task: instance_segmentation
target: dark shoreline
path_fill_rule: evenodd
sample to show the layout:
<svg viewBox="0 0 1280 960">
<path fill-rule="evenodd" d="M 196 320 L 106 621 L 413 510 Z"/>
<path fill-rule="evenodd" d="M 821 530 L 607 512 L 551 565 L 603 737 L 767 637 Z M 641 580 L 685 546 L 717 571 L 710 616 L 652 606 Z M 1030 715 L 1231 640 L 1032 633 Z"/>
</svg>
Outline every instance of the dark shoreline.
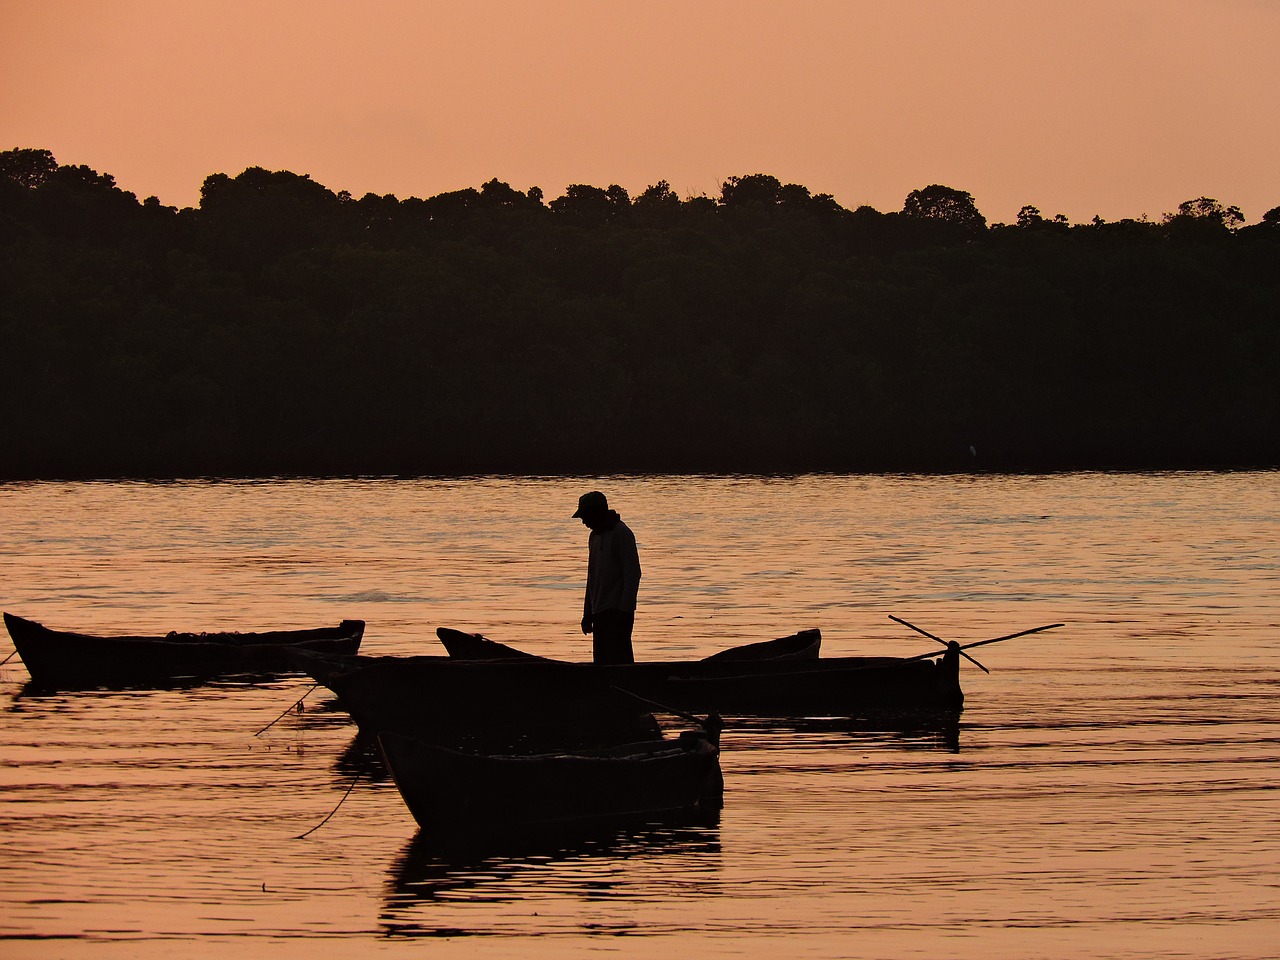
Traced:
<svg viewBox="0 0 1280 960">
<path fill-rule="evenodd" d="M 44 151 L 0 152 L 0 342 L 7 348 L 0 386 L 0 478 L 301 475 L 930 473 L 1275 468 L 1280 457 L 1280 207 L 1246 227 L 1238 210 L 1204 197 L 1159 221 L 1069 224 L 1027 206 L 1013 225 L 988 225 L 967 193 L 936 185 L 912 192 L 900 213 L 843 209 L 827 197 L 762 174 L 727 181 L 719 198 L 678 198 L 662 183 L 633 200 L 623 190 L 578 186 L 552 202 L 497 181 L 425 200 L 339 194 L 301 175 L 257 169 L 207 178 L 199 209 L 175 210 L 117 189 L 111 176 L 58 164 Z"/>
<path fill-rule="evenodd" d="M 516 478 L 542 480 L 555 480 L 590 477 L 638 479 L 648 477 L 793 479 L 802 477 L 843 476 L 953 477 L 959 479 L 978 479 L 986 477 L 1047 477 L 1060 475 L 1097 473 L 1119 475 L 1183 474 L 1196 473 L 1264 473 L 1280 471 L 1280 464 L 1214 464 L 1210 465 L 1074 466 L 1031 468 L 950 470 L 894 469 L 667 470 L 658 469 L 557 471 L 508 469 L 451 472 L 435 471 L 416 472 L 408 471 L 371 472 L 367 471 L 224 473 L 112 473 L 74 472 L 39 475 L 0 475 L 0 485 L 18 485 L 34 483 L 138 483 L 145 484 L 269 482 L 347 480 L 388 481 L 440 480 L 447 481 Z"/>
</svg>

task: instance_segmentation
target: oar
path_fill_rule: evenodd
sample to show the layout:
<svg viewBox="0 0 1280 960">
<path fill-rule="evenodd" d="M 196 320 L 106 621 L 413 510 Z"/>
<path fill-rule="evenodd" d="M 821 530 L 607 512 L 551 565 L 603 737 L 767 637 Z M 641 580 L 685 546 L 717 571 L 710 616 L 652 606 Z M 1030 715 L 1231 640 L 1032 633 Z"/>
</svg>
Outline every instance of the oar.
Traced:
<svg viewBox="0 0 1280 960">
<path fill-rule="evenodd" d="M 18 652 L 16 648 L 0 662 L 0 666 L 5 664 Z"/>
<path fill-rule="evenodd" d="M 948 642 L 900 618 L 893 615 L 889 615 L 891 619 L 910 628 L 911 629 L 944 645 L 950 647 Z M 990 670 L 971 656 L 963 652 L 964 648 L 960 647 L 961 655 L 973 663 L 985 672 L 990 674 Z"/>
<path fill-rule="evenodd" d="M 1061 622 L 1042 626 L 991 639 L 970 643 L 958 647 L 962 654 L 964 650 L 1031 634 L 1064 626 Z M 931 652 L 910 657 L 903 658 L 904 661 L 911 661 L 936 657 L 936 653 Z"/>
<path fill-rule="evenodd" d="M 1039 632 L 1064 626 L 1066 624 L 1060 623 L 1055 623 L 1025 630 L 999 637 L 967 644 L 960 646 L 962 650 L 1015 638 Z"/>
<path fill-rule="evenodd" d="M 269 729 L 282 719 L 289 713 L 294 710 L 300 711 L 303 702 L 307 696 L 317 688 L 320 684 L 316 682 L 300 698 L 288 707 L 275 719 L 255 733 L 255 737 Z"/>
</svg>

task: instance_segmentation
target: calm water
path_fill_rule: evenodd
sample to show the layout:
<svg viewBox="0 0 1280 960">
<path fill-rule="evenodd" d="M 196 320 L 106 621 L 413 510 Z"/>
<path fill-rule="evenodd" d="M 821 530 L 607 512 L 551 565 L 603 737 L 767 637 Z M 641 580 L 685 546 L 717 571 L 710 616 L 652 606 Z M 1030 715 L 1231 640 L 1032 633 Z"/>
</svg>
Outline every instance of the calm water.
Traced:
<svg viewBox="0 0 1280 960">
<path fill-rule="evenodd" d="M 337 805 L 359 768 L 352 727 L 321 690 L 260 737 L 256 732 L 309 690 L 302 679 L 169 690 L 28 694 L 17 657 L 0 670 L 0 957 L 21 957 L 300 956 L 564 957 L 606 952 L 635 957 L 1275 957 L 1280 939 L 1280 671 L 1280 473 L 1055 476 L 1051 477 L 379 481 L 0 485 L 0 605 L 56 627 L 105 632 L 310 626 L 364 617 L 367 653 L 438 653 L 436 625 L 473 629 L 545 654 L 586 658 L 578 623 L 586 531 L 570 518 L 579 492 L 599 485 L 637 531 L 645 569 L 636 642 L 640 657 L 694 656 L 816 625 L 828 654 L 928 652 L 932 643 L 887 619 L 892 613 L 944 637 L 972 641 L 1061 620 L 1066 628 L 974 651 L 993 673 L 963 668 L 968 703 L 956 742 L 938 730 L 871 732 L 837 721 L 738 724 L 724 733 L 725 805 L 717 821 L 665 825 L 467 856 L 425 848 L 393 785 L 363 780 L 325 826 L 299 840 Z"/>
</svg>

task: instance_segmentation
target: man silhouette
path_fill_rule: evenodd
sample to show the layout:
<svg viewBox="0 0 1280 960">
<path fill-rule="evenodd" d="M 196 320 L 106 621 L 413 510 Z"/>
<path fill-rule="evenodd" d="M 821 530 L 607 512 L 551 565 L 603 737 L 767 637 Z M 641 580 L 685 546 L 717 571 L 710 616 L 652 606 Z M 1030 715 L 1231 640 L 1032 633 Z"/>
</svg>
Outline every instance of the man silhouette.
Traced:
<svg viewBox="0 0 1280 960">
<path fill-rule="evenodd" d="M 635 536 L 616 511 L 610 509 L 605 495 L 597 490 L 581 495 L 574 516 L 590 529 L 588 548 L 588 566 L 583 615 L 581 626 L 583 634 L 593 634 L 593 661 L 597 663 L 633 663 L 632 637 L 641 569 Z"/>
</svg>

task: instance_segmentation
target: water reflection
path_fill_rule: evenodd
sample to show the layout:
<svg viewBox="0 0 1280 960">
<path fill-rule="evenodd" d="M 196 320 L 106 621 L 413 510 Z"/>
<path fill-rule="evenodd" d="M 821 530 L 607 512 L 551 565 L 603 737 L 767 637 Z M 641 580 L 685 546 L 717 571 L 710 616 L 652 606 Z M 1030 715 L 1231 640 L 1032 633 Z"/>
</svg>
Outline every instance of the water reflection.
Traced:
<svg viewBox="0 0 1280 960">
<path fill-rule="evenodd" d="M 22 684 L 14 695 L 15 708 L 20 701 L 61 695 L 92 694 L 96 692 L 143 693 L 151 691 L 186 691 L 204 688 L 211 690 L 231 688 L 260 687 L 274 686 L 296 679 L 297 674 L 281 673 L 254 673 L 222 676 L 217 678 L 188 677 L 114 683 L 87 683 L 79 684 L 63 683 L 51 684 L 30 680 Z"/>
<path fill-rule="evenodd" d="M 358 732 L 336 758 L 333 766 L 334 772 L 347 780 L 356 778 L 373 783 L 382 783 L 390 780 L 390 774 L 383 760 L 374 736 Z"/>
<path fill-rule="evenodd" d="M 190 690 L 203 685 L 205 681 L 192 678 L 184 678 L 144 684 L 99 684 L 71 685 L 64 684 L 50 685 L 31 680 L 23 684 L 14 695 L 13 702 L 10 709 L 16 712 L 21 711 L 24 702 L 28 703 L 66 697 L 73 697 L 78 694 L 91 695 L 98 693 L 124 693 L 154 691 L 177 691 Z"/>
<path fill-rule="evenodd" d="M 774 733 L 782 735 L 801 734 L 823 734 L 829 740 L 840 741 L 857 746 L 878 745 L 907 750 L 942 750 L 958 754 L 960 750 L 961 713 L 956 711 L 869 715 L 857 717 L 815 717 L 780 719 L 772 718 L 733 719 L 732 730 L 764 736 Z"/>
<path fill-rule="evenodd" d="M 689 892 L 704 895 L 716 892 L 721 865 L 720 812 L 713 807 L 642 822 L 584 825 L 514 831 L 497 829 L 482 833 L 416 834 L 391 867 L 380 922 L 387 934 L 416 937 L 481 933 L 434 921 L 429 907 L 464 902 L 468 907 L 550 899 L 593 900 L 601 898 L 654 899 L 670 894 L 664 888 L 676 875 Z"/>
<path fill-rule="evenodd" d="M 644 656 L 686 659 L 775 635 L 779 623 L 822 627 L 827 655 L 924 653 L 885 615 L 900 613 L 943 636 L 994 636 L 1023 623 L 1070 620 L 1072 633 L 993 646 L 990 676 L 964 666 L 964 718 L 902 724 L 823 718 L 778 722 L 732 719 L 723 737 L 726 807 L 718 825 L 634 825 L 609 835 L 507 845 L 408 840 L 414 823 L 345 711 L 319 690 L 289 714 L 310 682 L 49 694 L 20 688 L 28 673 L 16 658 L 0 669 L 0 837 L 0 955 L 139 956 L 222 953 L 234 942 L 255 955 L 399 955 L 424 949 L 506 956 L 580 956 L 619 946 L 616 932 L 645 934 L 640 951 L 826 957 L 1228 956 L 1258 960 L 1275 956 L 1277 825 L 1276 635 L 1280 474 L 982 479 L 814 477 L 785 482 L 644 477 L 611 481 L 643 522 L 647 555 Z M 0 568 L 11 603 L 65 622 L 310 622 L 357 614 L 370 620 L 374 651 L 398 656 L 437 652 L 434 628 L 444 622 L 523 638 L 541 655 L 582 659 L 576 619 L 581 542 L 565 536 L 563 503 L 581 491 L 578 481 L 135 486 L 62 484 L 0 489 Z M 292 839 L 332 810 L 357 774 L 364 776 L 332 820 L 303 842 Z M 416 937 L 467 935 L 462 944 L 422 944 Z"/>
</svg>

